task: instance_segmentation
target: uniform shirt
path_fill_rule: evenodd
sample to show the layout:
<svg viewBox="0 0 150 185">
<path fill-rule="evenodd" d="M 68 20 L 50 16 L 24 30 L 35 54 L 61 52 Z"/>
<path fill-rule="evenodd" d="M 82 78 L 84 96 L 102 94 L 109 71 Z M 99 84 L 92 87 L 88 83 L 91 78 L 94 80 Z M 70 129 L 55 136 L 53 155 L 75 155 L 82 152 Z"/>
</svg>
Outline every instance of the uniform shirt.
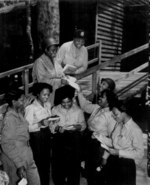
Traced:
<svg viewBox="0 0 150 185">
<path fill-rule="evenodd" d="M 34 83 L 35 82 L 40 82 L 47 83 L 51 85 L 52 85 L 53 88 L 56 89 L 61 86 L 61 81 L 58 77 L 58 70 L 60 74 L 61 69 L 62 68 L 58 66 L 60 65 L 55 62 L 54 64 L 53 64 L 49 57 L 46 55 L 44 54 L 40 57 L 34 62 L 32 74 Z"/>
<path fill-rule="evenodd" d="M 118 124 L 112 135 L 113 145 L 114 148 L 119 150 L 119 156 L 125 158 L 135 159 L 136 162 L 142 158 L 144 154 L 143 141 L 142 131 L 141 130 L 137 124 L 131 119 L 126 123 L 124 124 Z"/>
<path fill-rule="evenodd" d="M 29 132 L 33 132 L 40 131 L 40 128 L 45 126 L 40 126 L 38 123 L 44 119 L 45 119 L 51 116 L 51 104 L 48 102 L 45 103 L 43 107 L 36 99 L 33 103 L 26 107 L 25 112 L 25 117 L 29 124 Z"/>
<path fill-rule="evenodd" d="M 73 42 L 74 41 L 69 41 L 71 42 L 67 42 L 62 45 L 59 50 L 56 57 L 56 61 L 63 67 L 67 64 L 73 65 L 73 66 L 77 67 L 77 71 L 74 73 L 78 74 L 83 72 L 87 69 L 88 63 L 88 54 L 87 50 L 85 46 L 82 46 L 80 49 L 76 48 Z"/>
<path fill-rule="evenodd" d="M 65 109 L 60 105 L 57 106 L 52 109 L 52 114 L 54 115 L 58 115 L 60 117 L 60 121 L 57 124 L 57 125 L 65 128 L 66 127 L 67 129 L 67 126 L 74 125 L 78 125 L 78 124 L 82 126 L 82 129 L 80 130 L 84 130 L 86 126 L 85 123 L 84 115 L 81 109 L 75 105 L 73 104 L 71 108 L 69 110 Z"/>
<path fill-rule="evenodd" d="M 27 122 L 22 115 L 17 113 L 13 110 L 9 110 L 6 114 L 4 121 L 2 132 L 2 140 L 1 144 L 3 153 L 9 157 L 14 163 L 17 168 L 21 167 L 22 166 L 27 166 L 30 159 L 31 159 L 33 163 L 32 153 L 30 147 L 27 146 L 27 143 L 29 139 L 28 127 L 28 123 Z"/>
<path fill-rule="evenodd" d="M 88 126 L 89 130 L 93 131 L 95 136 L 96 134 L 98 138 L 99 135 L 107 136 L 109 137 L 112 131 L 113 130 L 116 123 L 116 122 L 112 116 L 112 113 L 107 106 L 107 108 L 102 108 L 98 105 L 97 104 L 93 104 L 85 99 L 82 94 L 78 94 L 79 100 L 80 105 L 83 110 L 88 113 L 91 113 L 91 115 L 88 121 Z"/>
</svg>

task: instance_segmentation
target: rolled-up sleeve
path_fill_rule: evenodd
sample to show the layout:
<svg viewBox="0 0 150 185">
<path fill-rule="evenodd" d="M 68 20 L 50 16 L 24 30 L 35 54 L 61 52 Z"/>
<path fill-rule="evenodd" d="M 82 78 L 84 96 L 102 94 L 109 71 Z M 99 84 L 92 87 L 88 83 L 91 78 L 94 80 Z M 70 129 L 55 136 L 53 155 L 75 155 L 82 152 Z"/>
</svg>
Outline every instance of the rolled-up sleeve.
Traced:
<svg viewBox="0 0 150 185">
<path fill-rule="evenodd" d="M 82 93 L 78 93 L 79 104 L 80 104 L 82 110 L 85 111 L 85 112 L 90 114 L 94 112 L 92 111 L 94 111 L 100 107 L 96 104 L 93 104 L 84 97 Z"/>
<path fill-rule="evenodd" d="M 38 123 L 36 122 L 34 122 L 34 110 L 32 106 L 31 104 L 31 106 L 27 106 L 25 112 L 25 118 L 29 124 L 29 132 L 34 132 L 34 131 L 39 129 L 40 128 Z"/>
</svg>

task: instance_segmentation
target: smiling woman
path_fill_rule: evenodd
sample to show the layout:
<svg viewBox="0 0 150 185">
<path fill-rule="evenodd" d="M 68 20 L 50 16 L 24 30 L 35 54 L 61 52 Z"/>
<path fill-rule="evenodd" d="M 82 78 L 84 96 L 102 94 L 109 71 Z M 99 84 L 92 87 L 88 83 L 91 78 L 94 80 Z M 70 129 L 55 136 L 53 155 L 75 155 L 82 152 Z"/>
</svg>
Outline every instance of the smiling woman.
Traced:
<svg viewBox="0 0 150 185">
<path fill-rule="evenodd" d="M 54 132 L 52 154 L 52 174 L 53 180 L 55 185 L 61 184 L 65 184 L 65 180 L 67 184 L 71 184 L 78 185 L 80 180 L 80 163 L 81 157 L 80 159 L 81 149 L 81 139 L 82 133 L 86 127 L 83 113 L 81 109 L 75 104 L 74 104 L 73 100 L 75 89 L 68 85 L 66 85 L 56 90 L 56 95 L 55 97 L 57 101 L 57 105 L 54 106 L 52 110 L 52 114 L 57 115 L 58 115 L 60 119 L 53 125 L 54 127 L 52 128 Z"/>
<path fill-rule="evenodd" d="M 33 156 L 31 149 L 29 145 L 29 139 L 28 124 L 26 120 L 24 119 L 23 110 L 24 104 L 23 106 L 24 98 L 24 92 L 23 90 L 15 89 L 11 89 L 5 96 L 6 101 L 9 105 L 4 117 L 4 122 L 2 131 L 1 142 L 2 151 L 1 158 L 3 165 L 4 169 L 7 173 L 9 177 L 10 183 L 12 185 L 16 185 L 17 182 L 23 178 L 26 178 L 29 184 L 33 185 L 38 184 L 36 185 L 40 185 L 40 181 L 38 172 L 34 161 Z"/>
<path fill-rule="evenodd" d="M 49 128 L 49 120 L 48 120 L 51 115 L 51 105 L 49 101 L 48 101 L 51 91 L 52 93 L 52 88 L 49 84 L 43 83 L 35 83 L 33 87 L 33 93 L 36 97 L 32 104 L 26 107 L 25 113 L 25 117 L 29 124 L 30 140 L 31 147 L 33 152 L 34 159 L 38 169 L 40 177 L 41 183 L 41 185 L 47 185 L 49 184 L 50 166 L 50 161 L 51 141 L 51 134 Z"/>
</svg>

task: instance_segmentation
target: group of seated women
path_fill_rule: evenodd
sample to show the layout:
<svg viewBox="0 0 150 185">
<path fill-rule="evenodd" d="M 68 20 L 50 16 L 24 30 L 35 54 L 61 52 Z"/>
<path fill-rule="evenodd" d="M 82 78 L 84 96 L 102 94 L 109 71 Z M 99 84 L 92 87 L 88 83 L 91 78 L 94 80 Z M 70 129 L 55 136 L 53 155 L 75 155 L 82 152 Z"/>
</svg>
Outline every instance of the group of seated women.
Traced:
<svg viewBox="0 0 150 185">
<path fill-rule="evenodd" d="M 33 99 L 27 100 L 22 90 L 13 88 L 5 95 L 5 99 L 8 104 L 7 110 L 4 116 L 2 131 L 1 151 L 2 149 L 1 159 L 3 166 L 9 177 L 10 185 L 14 185 L 25 177 L 28 185 L 50 185 L 50 174 L 52 174 L 52 178 L 54 185 L 80 185 L 81 164 L 84 160 L 85 166 L 85 171 L 88 185 L 96 185 L 100 184 L 113 185 L 136 185 L 136 164 L 142 159 L 144 151 L 143 147 L 142 132 L 138 125 L 133 120 L 130 113 L 130 106 L 118 99 L 113 91 L 115 87 L 113 83 L 113 89 L 109 78 L 102 80 L 101 91 L 97 98 L 97 103 L 94 104 L 86 99 L 80 91 L 77 92 L 78 104 L 75 100 L 75 89 L 69 85 L 65 85 L 59 88 L 55 92 L 54 106 L 51 106 L 49 97 L 52 92 L 52 86 L 46 83 L 35 83 L 32 89 Z M 89 120 L 85 121 L 84 112 L 90 114 Z"/>
</svg>

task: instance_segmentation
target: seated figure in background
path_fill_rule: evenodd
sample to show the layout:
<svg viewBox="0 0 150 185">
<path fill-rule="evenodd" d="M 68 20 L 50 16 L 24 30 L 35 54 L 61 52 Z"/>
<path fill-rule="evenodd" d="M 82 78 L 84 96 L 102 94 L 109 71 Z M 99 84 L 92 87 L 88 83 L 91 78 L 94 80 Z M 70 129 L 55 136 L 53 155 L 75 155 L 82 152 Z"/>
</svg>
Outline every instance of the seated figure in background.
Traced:
<svg viewBox="0 0 150 185">
<path fill-rule="evenodd" d="M 53 93 L 52 93 L 50 98 L 51 102 L 51 104 L 53 104 L 54 98 L 54 94 L 56 89 L 61 86 L 62 82 L 62 78 L 64 75 L 61 67 L 55 60 L 56 55 L 57 51 L 58 44 L 54 39 L 50 37 L 46 37 L 43 41 L 42 45 L 43 53 L 39 58 L 35 60 L 33 67 L 32 75 L 33 77 L 33 82 L 41 82 L 50 84 L 53 88 Z"/>
<path fill-rule="evenodd" d="M 102 91 L 107 89 L 113 92 L 115 92 L 116 86 L 115 81 L 113 79 L 109 78 L 104 78 L 100 79 L 99 77 L 97 85 L 97 89 L 96 93 L 91 94 L 89 98 L 89 100 L 93 102 L 93 103 L 97 103 L 98 99 L 97 99 L 99 95 L 100 95 Z"/>
</svg>

